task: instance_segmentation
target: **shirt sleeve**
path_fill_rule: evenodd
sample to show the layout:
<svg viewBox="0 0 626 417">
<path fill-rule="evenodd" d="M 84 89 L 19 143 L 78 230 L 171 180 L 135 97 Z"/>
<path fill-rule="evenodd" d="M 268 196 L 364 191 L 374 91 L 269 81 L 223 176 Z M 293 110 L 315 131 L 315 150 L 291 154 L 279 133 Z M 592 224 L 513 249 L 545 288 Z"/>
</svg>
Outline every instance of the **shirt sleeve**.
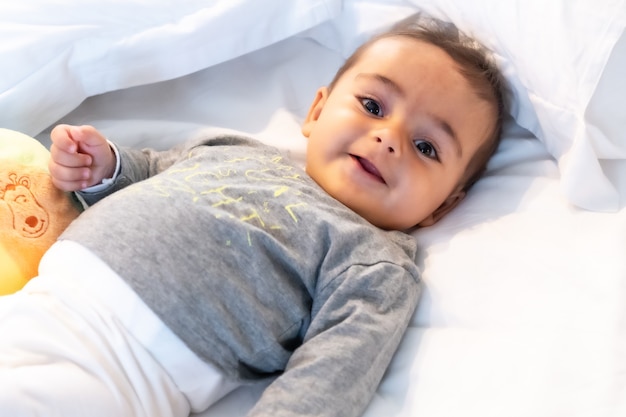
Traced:
<svg viewBox="0 0 626 417">
<path fill-rule="evenodd" d="M 293 354 L 284 373 L 268 387 L 247 417 L 294 417 L 298 416 L 335 417 L 360 416 L 370 401 L 399 343 L 417 304 L 420 292 L 419 279 L 400 266 L 387 263 L 380 263 L 373 266 L 355 265 L 348 268 L 342 276 L 336 278 L 320 291 L 314 302 L 312 320 L 303 343 Z"/>
<path fill-rule="evenodd" d="M 192 146 L 196 146 L 203 143 L 196 141 L 184 143 L 165 151 L 158 151 L 148 148 L 140 150 L 136 149 L 119 147 L 112 143 L 110 144 L 116 156 L 116 169 L 114 174 L 110 179 L 105 179 L 100 183 L 74 193 L 85 209 L 109 195 L 136 182 L 142 181 L 163 171 L 173 164 Z"/>
</svg>

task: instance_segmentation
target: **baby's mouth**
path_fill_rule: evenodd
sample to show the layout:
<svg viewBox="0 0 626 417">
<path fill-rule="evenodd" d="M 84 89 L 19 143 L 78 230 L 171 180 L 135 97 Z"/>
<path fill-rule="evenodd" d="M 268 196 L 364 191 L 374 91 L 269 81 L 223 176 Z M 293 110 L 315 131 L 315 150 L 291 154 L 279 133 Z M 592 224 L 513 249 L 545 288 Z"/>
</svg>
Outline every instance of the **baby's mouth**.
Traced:
<svg viewBox="0 0 626 417">
<path fill-rule="evenodd" d="M 358 162 L 362 169 L 373 177 L 381 183 L 386 184 L 386 183 L 381 174 L 373 163 L 366 159 L 355 155 L 351 156 Z"/>
</svg>

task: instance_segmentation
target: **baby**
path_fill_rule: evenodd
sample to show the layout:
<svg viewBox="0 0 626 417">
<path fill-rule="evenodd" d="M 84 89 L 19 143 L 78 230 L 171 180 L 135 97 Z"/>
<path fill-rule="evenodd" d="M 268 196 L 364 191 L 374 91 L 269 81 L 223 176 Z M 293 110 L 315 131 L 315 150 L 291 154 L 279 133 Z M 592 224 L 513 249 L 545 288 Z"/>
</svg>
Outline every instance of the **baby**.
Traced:
<svg viewBox="0 0 626 417">
<path fill-rule="evenodd" d="M 0 298 L 0 409 L 3 415 L 122 416 L 183 416 L 204 410 L 239 384 L 275 377 L 248 416 L 358 416 L 366 408 L 414 312 L 420 292 L 415 240 L 403 231 L 435 223 L 458 204 L 484 169 L 499 140 L 504 106 L 498 72 L 475 43 L 447 25 L 407 21 L 365 43 L 350 57 L 329 86 L 318 89 L 301 129 L 308 141 L 305 170 L 274 149 L 253 140 L 231 135 L 201 138 L 162 152 L 117 148 L 92 127 L 60 125 L 53 129 L 50 170 L 57 188 L 75 192 L 87 207 L 42 259 L 39 276 L 18 293 Z"/>
</svg>

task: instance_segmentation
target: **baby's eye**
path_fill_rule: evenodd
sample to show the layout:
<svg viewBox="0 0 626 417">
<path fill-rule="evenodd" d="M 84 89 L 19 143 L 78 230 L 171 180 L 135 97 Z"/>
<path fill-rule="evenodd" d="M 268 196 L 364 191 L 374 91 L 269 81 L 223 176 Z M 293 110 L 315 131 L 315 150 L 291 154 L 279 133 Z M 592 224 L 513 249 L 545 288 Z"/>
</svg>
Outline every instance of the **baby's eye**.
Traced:
<svg viewBox="0 0 626 417">
<path fill-rule="evenodd" d="M 364 109 L 368 112 L 376 116 L 382 116 L 382 109 L 381 107 L 375 100 L 367 98 L 361 98 L 361 103 Z"/>
<path fill-rule="evenodd" d="M 431 159 L 438 160 L 438 155 L 436 150 L 432 144 L 426 141 L 422 140 L 415 140 L 414 142 L 415 146 L 418 151 L 419 152 L 425 156 Z"/>
</svg>

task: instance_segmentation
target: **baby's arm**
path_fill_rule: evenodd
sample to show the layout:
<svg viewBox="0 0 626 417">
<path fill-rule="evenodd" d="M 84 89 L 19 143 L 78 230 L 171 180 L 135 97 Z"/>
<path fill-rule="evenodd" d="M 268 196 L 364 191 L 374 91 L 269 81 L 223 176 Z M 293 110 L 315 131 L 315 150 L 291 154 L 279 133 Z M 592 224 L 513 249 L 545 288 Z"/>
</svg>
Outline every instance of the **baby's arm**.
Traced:
<svg viewBox="0 0 626 417">
<path fill-rule="evenodd" d="M 105 137 L 92 126 L 81 126 L 59 125 L 51 131 L 51 158 L 49 164 L 49 169 L 54 185 L 64 191 L 77 191 L 101 183 L 103 179 L 111 177 L 115 171 L 116 163 L 116 158 L 114 153 Z"/>
<path fill-rule="evenodd" d="M 151 149 L 137 149 L 120 147 L 111 143 L 99 132 L 91 126 L 80 126 L 58 125 L 51 132 L 52 143 L 49 169 L 55 185 L 63 191 L 74 191 L 85 208 L 131 184 L 141 181 L 158 174 L 189 153 L 190 148 L 209 144 L 210 138 L 201 137 L 191 141 L 184 141 L 170 149 L 162 151 Z"/>
<path fill-rule="evenodd" d="M 398 266 L 383 263 L 372 266 L 355 265 L 321 291 L 314 302 L 312 321 L 303 343 L 293 354 L 284 373 L 269 386 L 247 417 L 296 417 L 305 415 L 319 417 L 351 417 L 360 416 L 372 397 L 398 345 L 416 305 L 419 294 L 417 279 Z"/>
</svg>

